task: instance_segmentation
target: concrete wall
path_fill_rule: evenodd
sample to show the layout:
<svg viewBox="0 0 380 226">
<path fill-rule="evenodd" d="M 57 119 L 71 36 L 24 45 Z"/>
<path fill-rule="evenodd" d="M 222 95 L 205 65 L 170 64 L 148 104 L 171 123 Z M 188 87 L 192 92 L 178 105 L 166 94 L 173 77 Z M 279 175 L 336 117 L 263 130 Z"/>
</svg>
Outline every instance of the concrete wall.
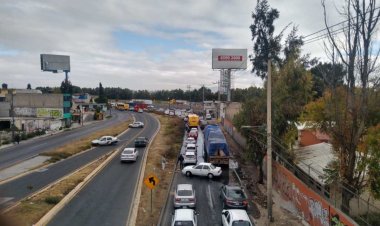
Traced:
<svg viewBox="0 0 380 226">
<path fill-rule="evenodd" d="M 13 97 L 13 101 L 15 109 L 17 107 L 21 108 L 25 107 L 32 108 L 63 108 L 63 95 L 61 94 L 39 94 L 31 93 L 33 94 L 16 93 Z M 10 94 L 7 94 L 6 99 L 7 102 L 11 102 L 12 98 Z"/>
<path fill-rule="evenodd" d="M 8 102 L 0 102 L 0 117 L 10 117 L 10 103 Z"/>
</svg>

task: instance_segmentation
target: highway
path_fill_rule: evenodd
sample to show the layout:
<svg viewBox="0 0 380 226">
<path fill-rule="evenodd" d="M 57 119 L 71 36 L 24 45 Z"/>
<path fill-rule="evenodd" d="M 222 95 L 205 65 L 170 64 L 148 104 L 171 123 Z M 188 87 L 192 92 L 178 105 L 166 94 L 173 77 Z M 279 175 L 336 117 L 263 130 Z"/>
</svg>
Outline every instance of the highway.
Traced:
<svg viewBox="0 0 380 226">
<path fill-rule="evenodd" d="M 114 145 L 112 146 L 107 146 L 97 147 L 90 150 L 61 161 L 23 176 L 0 185 L 0 199 L 2 200 L 0 204 L 0 209 L 3 209 L 12 205 L 24 198 L 52 183 L 64 176 L 76 170 L 86 164 L 96 159 L 117 147 Z M 131 129 L 120 137 L 120 145 L 138 134 L 138 130 Z M 132 114 L 138 114 L 136 113 L 128 113 L 129 117 Z M 120 119 L 126 117 L 117 117 Z"/>
<path fill-rule="evenodd" d="M 143 156 L 147 154 L 144 148 L 139 148 L 140 154 L 137 162 L 127 163 L 121 163 L 118 155 L 101 171 L 62 209 L 48 225 L 71 226 L 100 225 L 105 226 L 126 225 L 131 209 L 140 172 L 143 166 L 142 164 Z M 148 137 L 150 141 L 157 130 L 159 125 L 157 119 L 146 113 L 136 115 L 136 119 L 145 123 L 144 129 L 134 129 L 142 132 L 138 135 Z M 127 142 L 125 146 L 130 147 L 134 146 L 133 142 Z"/>
<path fill-rule="evenodd" d="M 40 153 L 56 148 L 79 138 L 87 136 L 89 134 L 101 129 L 115 125 L 126 120 L 130 116 L 130 112 L 125 112 L 113 111 L 113 115 L 110 119 L 99 122 L 94 123 L 86 126 L 63 132 L 52 135 L 24 141 L 21 141 L 20 144 L 14 145 L 0 150 L 0 171 L 3 169 L 37 155 Z"/>
<path fill-rule="evenodd" d="M 171 224 L 172 216 L 173 211 L 174 213 L 173 200 L 175 188 L 177 184 L 182 184 L 187 183 L 192 184 L 195 190 L 196 194 L 196 210 L 198 214 L 198 226 L 221 226 L 221 221 L 222 203 L 219 197 L 219 192 L 221 185 L 229 183 L 229 176 L 228 169 L 223 169 L 223 173 L 220 178 L 209 179 L 206 177 L 196 177 L 198 176 L 187 177 L 179 172 L 175 174 L 172 186 L 170 189 L 170 195 L 168 200 L 168 204 L 165 209 L 163 215 L 162 220 L 158 225 L 166 226 Z"/>
</svg>

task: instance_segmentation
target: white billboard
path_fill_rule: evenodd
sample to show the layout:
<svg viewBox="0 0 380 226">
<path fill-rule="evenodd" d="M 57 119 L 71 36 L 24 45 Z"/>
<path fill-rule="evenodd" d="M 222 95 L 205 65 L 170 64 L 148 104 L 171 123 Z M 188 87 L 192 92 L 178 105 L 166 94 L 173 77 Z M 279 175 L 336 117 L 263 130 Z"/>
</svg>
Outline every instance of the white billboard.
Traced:
<svg viewBox="0 0 380 226">
<path fill-rule="evenodd" d="M 63 71 L 70 72 L 70 56 L 59 55 L 45 54 L 40 54 L 41 70 L 44 71 L 54 72 Z"/>
<path fill-rule="evenodd" d="M 247 49 L 212 49 L 212 69 L 246 69 L 247 67 Z"/>
</svg>

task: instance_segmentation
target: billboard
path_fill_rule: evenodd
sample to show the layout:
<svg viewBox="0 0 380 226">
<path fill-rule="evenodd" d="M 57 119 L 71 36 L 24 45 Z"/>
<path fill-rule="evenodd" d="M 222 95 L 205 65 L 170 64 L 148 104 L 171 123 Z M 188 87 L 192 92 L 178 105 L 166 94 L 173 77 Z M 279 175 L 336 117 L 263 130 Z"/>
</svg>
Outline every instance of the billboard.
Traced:
<svg viewBox="0 0 380 226">
<path fill-rule="evenodd" d="M 246 69 L 247 67 L 247 49 L 212 49 L 212 69 Z"/>
<path fill-rule="evenodd" d="M 70 56 L 59 55 L 45 54 L 40 54 L 41 68 L 42 71 L 55 72 L 61 71 L 70 72 Z"/>
</svg>

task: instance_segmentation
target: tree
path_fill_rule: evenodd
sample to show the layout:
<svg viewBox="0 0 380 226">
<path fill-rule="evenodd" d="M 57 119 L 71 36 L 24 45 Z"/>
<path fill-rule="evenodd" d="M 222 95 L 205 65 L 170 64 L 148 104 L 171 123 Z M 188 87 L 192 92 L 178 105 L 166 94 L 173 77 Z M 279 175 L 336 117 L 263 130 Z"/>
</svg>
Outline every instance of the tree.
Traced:
<svg viewBox="0 0 380 226">
<path fill-rule="evenodd" d="M 73 87 L 70 81 L 66 80 L 65 80 L 63 81 L 62 82 L 60 88 L 61 93 L 65 94 L 65 93 L 69 94 L 73 94 Z"/>
<path fill-rule="evenodd" d="M 320 63 L 311 68 L 311 72 L 313 76 L 313 90 L 315 99 L 322 97 L 323 93 L 329 88 L 334 89 L 339 86 L 342 86 L 346 72 L 342 64 L 324 63 Z"/>
<path fill-rule="evenodd" d="M 269 7 L 267 0 L 257 0 L 257 4 L 255 10 L 252 14 L 252 17 L 254 21 L 250 28 L 252 35 L 252 41 L 254 42 L 253 51 L 254 55 L 250 56 L 253 66 L 252 73 L 256 73 L 256 75 L 264 79 L 266 76 L 268 66 L 267 64 L 269 59 L 273 59 L 274 61 L 279 62 L 280 60 L 278 56 L 281 50 L 281 46 L 280 41 L 282 37 L 282 32 L 276 36 L 274 34 L 275 27 L 274 26 L 274 21 L 279 18 L 279 10 Z"/>
<path fill-rule="evenodd" d="M 344 10 L 341 14 L 347 22 L 343 26 L 344 35 L 343 40 L 338 38 L 328 25 L 325 1 L 321 1 L 324 11 L 325 23 L 328 35 L 328 40 L 331 44 L 330 53 L 337 53 L 338 60 L 347 68 L 347 72 L 345 88 L 345 93 L 338 89 L 331 90 L 331 98 L 332 104 L 326 105 L 329 110 L 332 114 L 327 116 L 328 120 L 335 123 L 325 124 L 330 125 L 326 131 L 330 134 L 333 140 L 333 146 L 338 156 L 339 164 L 337 164 L 339 174 L 339 180 L 344 186 L 342 193 L 342 202 L 341 209 L 348 214 L 349 211 L 349 203 L 354 194 L 360 193 L 365 183 L 365 179 L 364 168 L 358 167 L 363 159 L 363 155 L 358 155 L 358 145 L 363 138 L 369 125 L 368 115 L 369 85 L 370 77 L 375 70 L 379 53 L 373 52 L 374 38 L 376 28 L 380 15 L 380 10 L 377 11 L 376 0 L 363 1 L 357 0 L 347 0 Z M 341 107 L 335 107 L 339 104 Z"/>
<path fill-rule="evenodd" d="M 99 83 L 98 96 L 99 97 L 95 99 L 95 102 L 100 103 L 107 103 L 108 101 L 105 95 L 103 85 L 102 87 L 102 83 Z"/>
<path fill-rule="evenodd" d="M 27 89 L 30 90 L 32 89 L 31 84 L 29 82 L 27 85 Z"/>
</svg>

